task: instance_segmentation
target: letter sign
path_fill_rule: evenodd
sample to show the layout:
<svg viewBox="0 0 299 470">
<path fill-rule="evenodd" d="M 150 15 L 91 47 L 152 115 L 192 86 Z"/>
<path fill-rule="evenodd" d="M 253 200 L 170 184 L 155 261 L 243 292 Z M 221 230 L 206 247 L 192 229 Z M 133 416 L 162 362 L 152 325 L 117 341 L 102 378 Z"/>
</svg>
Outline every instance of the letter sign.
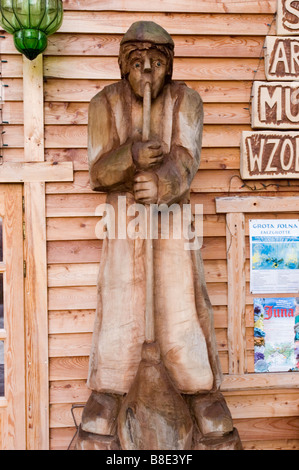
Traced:
<svg viewBox="0 0 299 470">
<path fill-rule="evenodd" d="M 299 177 L 299 132 L 285 132 L 261 131 L 257 132 L 243 131 L 241 145 L 241 162 L 240 169 L 242 179 L 279 179 L 286 178 L 290 179 Z"/>
<path fill-rule="evenodd" d="M 299 82 L 269 82 L 271 83 L 255 81 L 252 90 L 252 102 L 251 123 L 252 129 L 299 129 Z"/>
<path fill-rule="evenodd" d="M 265 72 L 267 80 L 281 80 L 285 81 L 290 80 L 299 80 L 299 37 L 285 37 L 267 36 L 265 42 Z"/>
<path fill-rule="evenodd" d="M 296 0 L 278 0 L 277 5 L 277 35 L 281 35 L 285 36 L 292 35 L 299 35 L 299 2 Z"/>
</svg>

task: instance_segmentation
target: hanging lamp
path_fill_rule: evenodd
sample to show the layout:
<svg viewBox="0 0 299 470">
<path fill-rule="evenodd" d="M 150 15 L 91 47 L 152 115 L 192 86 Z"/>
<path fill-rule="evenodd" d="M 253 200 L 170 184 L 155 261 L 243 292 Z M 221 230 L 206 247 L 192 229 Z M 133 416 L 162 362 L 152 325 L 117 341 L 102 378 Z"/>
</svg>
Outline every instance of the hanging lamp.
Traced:
<svg viewBox="0 0 299 470">
<path fill-rule="evenodd" d="M 57 31 L 62 24 L 63 12 L 62 0 L 0 0 L 0 23 L 4 30 L 14 35 L 14 42 L 16 49 L 27 57 L 28 59 L 33 60 L 47 48 L 47 37 Z"/>
</svg>

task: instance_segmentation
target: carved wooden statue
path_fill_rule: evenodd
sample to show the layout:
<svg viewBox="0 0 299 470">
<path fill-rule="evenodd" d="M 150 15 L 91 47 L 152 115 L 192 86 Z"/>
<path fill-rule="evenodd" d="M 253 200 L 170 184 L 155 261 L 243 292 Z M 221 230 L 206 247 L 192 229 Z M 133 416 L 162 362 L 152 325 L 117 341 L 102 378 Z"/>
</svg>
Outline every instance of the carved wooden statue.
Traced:
<svg viewBox="0 0 299 470">
<path fill-rule="evenodd" d="M 89 111 L 89 165 L 91 186 L 94 190 L 107 192 L 107 204 L 114 208 L 116 237 L 105 237 L 98 283 L 98 302 L 89 367 L 88 385 L 92 392 L 84 409 L 76 445 L 76 449 L 188 449 L 240 449 L 241 445 L 237 431 L 233 426 L 229 410 L 219 390 L 222 378 L 213 325 L 213 313 L 207 292 L 200 250 L 187 250 L 183 236 L 179 239 L 173 236 L 151 240 L 140 237 L 119 236 L 123 231 L 119 223 L 125 217 L 126 224 L 130 224 L 130 206 L 136 202 L 147 207 L 152 204 L 177 204 L 181 207 L 189 202 L 190 185 L 199 167 L 203 124 L 203 106 L 199 94 L 181 82 L 172 81 L 174 45 L 172 38 L 163 28 L 153 22 L 141 21 L 131 26 L 121 41 L 119 59 L 122 80 L 117 83 L 107 86 L 91 100 Z M 119 197 L 125 200 L 124 214 L 119 213 Z"/>
</svg>

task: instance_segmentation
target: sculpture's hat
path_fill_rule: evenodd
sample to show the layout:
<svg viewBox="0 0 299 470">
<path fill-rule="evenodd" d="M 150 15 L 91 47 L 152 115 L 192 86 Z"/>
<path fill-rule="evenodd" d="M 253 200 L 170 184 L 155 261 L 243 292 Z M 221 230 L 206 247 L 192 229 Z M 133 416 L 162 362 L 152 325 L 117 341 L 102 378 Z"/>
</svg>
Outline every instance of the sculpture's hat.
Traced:
<svg viewBox="0 0 299 470">
<path fill-rule="evenodd" d="M 149 42 L 154 44 L 167 46 L 173 49 L 174 47 L 174 41 L 166 30 L 159 25 L 154 22 L 150 21 L 139 21 L 134 23 L 133 23 L 123 37 L 120 45 L 130 42 Z"/>
</svg>

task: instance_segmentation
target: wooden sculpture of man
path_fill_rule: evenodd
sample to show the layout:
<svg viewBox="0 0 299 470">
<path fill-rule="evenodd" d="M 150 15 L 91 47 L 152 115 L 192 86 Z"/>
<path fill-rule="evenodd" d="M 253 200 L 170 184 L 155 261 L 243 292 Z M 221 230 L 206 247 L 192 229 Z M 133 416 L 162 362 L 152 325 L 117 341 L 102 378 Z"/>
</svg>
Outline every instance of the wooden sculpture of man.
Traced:
<svg viewBox="0 0 299 470">
<path fill-rule="evenodd" d="M 127 207 L 137 202 L 143 204 L 189 204 L 190 185 L 199 167 L 203 124 L 203 106 L 199 94 L 181 82 L 172 81 L 174 46 L 173 40 L 163 28 L 153 22 L 141 21 L 131 26 L 121 41 L 119 59 L 122 80 L 107 86 L 91 100 L 89 111 L 89 139 L 88 146 L 90 181 L 93 190 L 107 192 L 107 201 L 116 211 L 116 225 L 119 219 L 118 202 L 120 196 L 125 197 Z M 200 250 L 185 250 L 185 239 L 154 239 L 154 291 L 155 313 L 155 334 L 160 347 L 162 360 L 172 382 L 187 403 L 201 437 L 208 438 L 227 435 L 233 431 L 231 415 L 219 390 L 222 378 L 213 325 L 213 314 L 206 288 Z M 88 385 L 92 392 L 83 412 L 81 427 L 82 432 L 105 436 L 115 436 L 117 416 L 122 399 L 130 389 L 140 362 L 142 345 L 144 341 L 145 279 L 144 257 L 145 243 L 142 238 L 119 237 L 104 239 L 98 286 L 98 302 L 89 367 Z M 150 138 L 146 141 L 142 141 L 143 95 L 146 81 L 151 85 Z"/>
</svg>

